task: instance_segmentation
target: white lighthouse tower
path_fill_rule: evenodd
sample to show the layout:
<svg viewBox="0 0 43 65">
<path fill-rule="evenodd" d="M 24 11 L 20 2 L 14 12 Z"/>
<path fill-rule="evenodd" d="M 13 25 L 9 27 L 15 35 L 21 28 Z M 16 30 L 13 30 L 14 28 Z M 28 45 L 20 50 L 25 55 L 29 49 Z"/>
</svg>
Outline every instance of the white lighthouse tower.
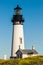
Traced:
<svg viewBox="0 0 43 65">
<path fill-rule="evenodd" d="M 13 16 L 12 22 L 13 24 L 13 28 L 12 39 L 12 43 L 11 54 L 11 58 L 15 58 L 16 57 L 16 53 L 19 48 L 20 45 L 20 49 L 24 49 L 24 37 L 23 26 L 24 20 L 22 16 L 21 10 L 23 9 L 21 8 L 17 5 L 17 7 L 15 9 L 14 7 L 15 13 Z"/>
</svg>

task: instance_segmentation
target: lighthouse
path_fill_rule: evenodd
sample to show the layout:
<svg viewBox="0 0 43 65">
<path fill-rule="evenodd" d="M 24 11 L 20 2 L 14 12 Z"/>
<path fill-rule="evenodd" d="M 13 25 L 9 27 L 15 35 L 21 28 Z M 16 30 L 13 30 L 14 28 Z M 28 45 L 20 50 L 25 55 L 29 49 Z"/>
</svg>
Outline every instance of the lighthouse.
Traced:
<svg viewBox="0 0 43 65">
<path fill-rule="evenodd" d="M 12 39 L 11 54 L 11 58 L 16 58 L 16 53 L 19 48 L 22 49 L 24 49 L 24 34 L 23 25 L 24 21 L 22 13 L 21 9 L 22 10 L 21 6 L 20 8 L 18 4 L 16 8 L 14 8 L 14 10 L 15 12 L 12 19 L 13 26 Z"/>
<path fill-rule="evenodd" d="M 15 12 L 12 19 L 13 26 L 12 39 L 11 54 L 10 58 L 25 58 L 31 56 L 37 56 L 38 54 L 38 53 L 32 45 L 32 49 L 25 49 L 24 46 L 24 34 L 23 25 L 24 21 L 22 13 L 21 9 L 22 10 L 21 6 L 20 8 L 18 4 L 16 8 L 14 8 L 14 10 Z"/>
</svg>

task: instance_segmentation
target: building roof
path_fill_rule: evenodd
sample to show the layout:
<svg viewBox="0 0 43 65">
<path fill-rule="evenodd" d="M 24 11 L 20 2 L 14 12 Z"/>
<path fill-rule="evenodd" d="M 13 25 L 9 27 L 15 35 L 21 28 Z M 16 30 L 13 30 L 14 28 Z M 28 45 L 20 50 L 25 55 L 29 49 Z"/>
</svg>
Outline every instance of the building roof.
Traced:
<svg viewBox="0 0 43 65">
<path fill-rule="evenodd" d="M 26 49 L 22 50 L 23 49 L 19 49 L 16 53 L 16 55 L 19 51 L 20 52 L 23 54 L 38 54 L 38 52 L 36 50 L 32 49 L 33 50 L 29 49 L 30 50 Z"/>
<path fill-rule="evenodd" d="M 19 10 L 23 9 L 19 7 L 19 6 L 18 4 L 16 8 L 13 9 L 15 10 L 19 9 Z"/>
</svg>

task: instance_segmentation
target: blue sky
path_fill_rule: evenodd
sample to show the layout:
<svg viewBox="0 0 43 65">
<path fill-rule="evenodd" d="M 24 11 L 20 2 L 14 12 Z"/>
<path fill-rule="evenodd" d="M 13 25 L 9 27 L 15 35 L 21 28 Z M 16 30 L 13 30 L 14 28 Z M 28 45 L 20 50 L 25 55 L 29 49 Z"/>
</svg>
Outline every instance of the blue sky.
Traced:
<svg viewBox="0 0 43 65">
<path fill-rule="evenodd" d="M 14 12 L 14 6 L 15 8 L 18 3 L 21 8 L 22 6 L 22 13 L 25 21 L 24 24 L 24 29 L 25 43 L 25 48 L 30 49 L 32 48 L 32 45 L 34 45 L 36 50 L 42 55 L 43 55 L 43 0 L 0 0 L 0 58 L 4 58 L 2 57 L 6 54 L 8 58 L 11 56 L 11 50 L 12 36 L 12 32 L 13 28 L 12 30 L 12 24 L 11 20 L 13 16 Z"/>
</svg>

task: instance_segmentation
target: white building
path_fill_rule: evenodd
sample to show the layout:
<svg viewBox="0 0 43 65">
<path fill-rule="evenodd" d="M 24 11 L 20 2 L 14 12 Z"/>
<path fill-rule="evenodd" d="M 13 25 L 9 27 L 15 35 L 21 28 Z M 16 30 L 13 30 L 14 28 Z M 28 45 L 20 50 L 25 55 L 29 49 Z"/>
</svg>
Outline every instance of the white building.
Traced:
<svg viewBox="0 0 43 65">
<path fill-rule="evenodd" d="M 38 54 L 38 53 L 34 48 L 30 49 L 22 49 L 24 50 L 20 49 L 20 46 L 16 53 L 17 54 L 17 58 L 25 58 L 31 56 L 37 56 Z"/>
</svg>

